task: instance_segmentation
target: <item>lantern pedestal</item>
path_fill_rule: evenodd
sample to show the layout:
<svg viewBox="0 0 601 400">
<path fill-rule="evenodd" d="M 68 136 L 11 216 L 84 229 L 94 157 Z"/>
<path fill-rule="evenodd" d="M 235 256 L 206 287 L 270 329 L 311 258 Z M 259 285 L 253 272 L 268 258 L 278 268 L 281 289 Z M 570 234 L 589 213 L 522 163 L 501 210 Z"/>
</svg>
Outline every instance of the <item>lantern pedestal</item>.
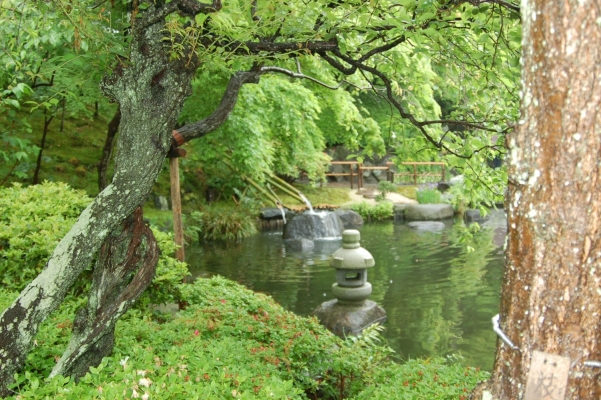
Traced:
<svg viewBox="0 0 601 400">
<path fill-rule="evenodd" d="M 351 335 L 359 335 L 362 330 L 375 323 L 384 323 L 386 319 L 386 313 L 384 309 L 374 302 L 370 300 L 365 300 L 361 305 L 342 304 L 336 299 L 321 304 L 313 313 L 326 328 L 339 337 L 343 337 Z"/>
<path fill-rule="evenodd" d="M 359 335 L 362 330 L 375 323 L 383 323 L 387 319 L 385 310 L 372 301 L 367 300 L 372 291 L 372 286 L 367 280 L 367 270 L 376 264 L 370 252 L 360 246 L 360 233 L 356 230 L 344 230 L 343 235 L 343 247 L 337 250 L 332 256 L 331 265 L 336 271 L 336 282 L 332 286 L 332 291 L 336 299 L 321 304 L 313 313 L 325 327 L 338 336 Z"/>
</svg>

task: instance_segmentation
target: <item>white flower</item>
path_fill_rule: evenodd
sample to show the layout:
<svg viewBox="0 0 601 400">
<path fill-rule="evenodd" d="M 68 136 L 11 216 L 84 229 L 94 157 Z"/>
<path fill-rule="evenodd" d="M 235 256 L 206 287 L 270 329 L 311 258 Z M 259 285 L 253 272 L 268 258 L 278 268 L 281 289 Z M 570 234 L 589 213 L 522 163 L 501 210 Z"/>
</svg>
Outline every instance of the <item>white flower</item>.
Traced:
<svg viewBox="0 0 601 400">
<path fill-rule="evenodd" d="M 149 397 L 148 393 L 146 393 L 142 396 L 142 400 L 148 400 L 149 398 Z"/>
<path fill-rule="evenodd" d="M 133 398 L 138 398 L 139 396 L 138 392 L 134 389 L 133 388 L 132 397 Z"/>
<path fill-rule="evenodd" d="M 125 368 L 128 360 L 130 358 L 127 356 L 126 355 L 125 359 L 120 360 L 120 362 L 119 362 L 122 367 Z"/>
<path fill-rule="evenodd" d="M 138 383 L 139 386 L 143 386 L 149 388 L 152 383 L 149 379 L 145 378 L 141 378 Z"/>
<path fill-rule="evenodd" d="M 144 377 L 146 372 L 145 370 L 137 370 L 137 375 L 140 376 Z"/>
</svg>

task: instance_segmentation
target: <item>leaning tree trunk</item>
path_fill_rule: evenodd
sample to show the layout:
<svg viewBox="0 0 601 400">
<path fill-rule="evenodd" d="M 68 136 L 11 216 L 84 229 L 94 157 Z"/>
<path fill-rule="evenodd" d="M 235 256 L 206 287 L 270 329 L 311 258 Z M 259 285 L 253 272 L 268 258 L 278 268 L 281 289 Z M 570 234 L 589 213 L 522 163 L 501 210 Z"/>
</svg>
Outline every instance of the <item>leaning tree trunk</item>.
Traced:
<svg viewBox="0 0 601 400">
<path fill-rule="evenodd" d="M 108 236 L 101 248 L 99 256 L 94 268 L 93 278 L 87 305 L 78 311 L 73 326 L 73 330 L 69 345 L 54 368 L 50 376 L 58 375 L 71 376 L 77 379 L 86 374 L 91 366 L 97 366 L 103 358 L 111 353 L 114 345 L 114 328 L 117 321 L 134 303 L 150 283 L 154 275 L 159 253 L 156 241 L 150 229 L 144 224 L 142 209 L 138 208 L 131 217 L 127 218 L 122 226 L 117 226 L 112 234 Z"/>
<path fill-rule="evenodd" d="M 103 83 L 103 88 L 108 95 L 119 102 L 122 114 L 113 181 L 94 200 L 82 213 L 75 224 L 55 249 L 42 273 L 30 283 L 0 317 L 0 396 L 10 395 L 8 387 L 13 379 L 13 375 L 22 368 L 40 324 L 61 304 L 66 293 L 83 269 L 87 267 L 109 233 L 138 207 L 142 204 L 157 178 L 170 145 L 171 134 L 184 100 L 190 92 L 190 82 L 196 67 L 179 61 L 169 61 L 168 50 L 162 40 L 163 18 L 149 19 L 146 27 L 141 20 L 134 30 L 129 61 L 126 67 L 119 66 Z M 71 366 L 65 366 L 63 370 L 70 370 Z"/>
<path fill-rule="evenodd" d="M 118 131 L 121 118 L 121 112 L 120 107 L 118 107 L 113 117 L 109 123 L 107 129 L 107 135 L 101 159 L 98 165 L 98 181 L 99 191 L 102 191 L 107 185 L 107 177 L 108 169 L 113 152 L 114 144 L 114 140 Z"/>
<path fill-rule="evenodd" d="M 590 361 L 601 361 L 601 166 L 600 162 L 601 138 L 601 52 L 600 11 L 597 2 L 526 0 L 523 8 L 524 38 L 522 115 L 516 133 L 509 138 L 509 192 L 507 201 L 509 236 L 500 310 L 501 328 L 514 345 L 515 349 L 499 340 L 493 374 L 488 387 L 495 399 L 523 399 L 527 392 L 535 398 L 563 398 L 561 394 L 567 383 L 565 399 L 598 399 L 601 395 L 600 368 Z M 540 397 L 545 390 L 553 393 L 553 397 Z M 534 362 L 540 355 L 541 363 Z"/>
</svg>

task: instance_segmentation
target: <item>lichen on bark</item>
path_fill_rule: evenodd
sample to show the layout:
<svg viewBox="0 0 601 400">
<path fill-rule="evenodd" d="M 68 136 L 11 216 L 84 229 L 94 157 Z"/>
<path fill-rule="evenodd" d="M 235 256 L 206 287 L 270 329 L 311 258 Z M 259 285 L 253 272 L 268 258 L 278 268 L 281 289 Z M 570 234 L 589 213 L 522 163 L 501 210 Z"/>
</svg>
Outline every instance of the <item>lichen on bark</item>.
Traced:
<svg viewBox="0 0 601 400">
<path fill-rule="evenodd" d="M 14 373 L 21 369 L 40 325 L 50 313 L 60 305 L 68 290 L 83 270 L 88 266 L 108 235 L 142 204 L 157 178 L 170 145 L 171 134 L 184 100 L 190 92 L 190 83 L 197 64 L 169 59 L 168 50 L 162 40 L 163 19 L 158 19 L 152 24 L 133 29 L 130 55 L 128 63 L 119 66 L 103 83 L 103 90 L 120 104 L 122 115 L 113 180 L 84 211 L 70 231 L 59 243 L 41 274 L 26 287 L 12 305 L 7 308 L 0 317 L 0 396 L 10 395 L 8 387 L 12 381 Z"/>
</svg>

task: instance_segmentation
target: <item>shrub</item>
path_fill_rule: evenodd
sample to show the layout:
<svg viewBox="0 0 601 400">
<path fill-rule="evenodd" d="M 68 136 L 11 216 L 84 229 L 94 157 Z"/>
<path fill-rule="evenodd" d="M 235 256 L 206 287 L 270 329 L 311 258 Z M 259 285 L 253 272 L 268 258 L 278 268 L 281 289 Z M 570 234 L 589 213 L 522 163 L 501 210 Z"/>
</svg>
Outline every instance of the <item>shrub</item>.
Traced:
<svg viewBox="0 0 601 400">
<path fill-rule="evenodd" d="M 351 209 L 361 215 L 364 220 L 369 221 L 381 221 L 392 218 L 394 213 L 393 204 L 388 201 L 383 201 L 372 205 L 366 202 L 355 203 L 351 205 Z"/>
<path fill-rule="evenodd" d="M 87 171 L 85 167 L 80 165 L 75 168 L 75 174 L 81 177 L 85 177 L 87 173 Z"/>
<path fill-rule="evenodd" d="M 19 184 L 15 184 L 10 188 L 0 189 L 0 271 L 3 287 L 9 290 L 21 290 L 42 270 L 52 252 L 60 240 L 68 231 L 79 215 L 91 200 L 84 192 L 72 189 L 63 183 L 43 182 L 45 183 L 24 188 Z"/>
<path fill-rule="evenodd" d="M 24 188 L 19 184 L 13 184 L 13 187 L 0 189 L 0 274 L 3 287 L 8 290 L 20 291 L 41 272 L 57 244 L 73 225 L 79 215 L 91 200 L 84 192 L 72 189 L 64 183 L 43 182 L 45 183 Z M 143 297 L 142 304 L 176 301 L 179 297 L 177 286 L 187 274 L 187 266 L 173 258 L 175 247 L 171 235 L 153 229 L 159 247 L 161 251 L 155 277 Z M 73 292 L 78 293 L 84 291 L 89 284 L 89 272 L 74 285 Z"/>
<path fill-rule="evenodd" d="M 417 200 L 419 204 L 438 204 L 442 202 L 441 193 L 435 189 L 431 189 L 426 188 L 417 190 Z"/>
<path fill-rule="evenodd" d="M 403 399 L 459 398 L 488 375 L 473 368 L 462 367 L 453 360 L 410 361 L 402 365 L 392 363 L 387 357 L 391 350 L 380 344 L 377 327 L 366 330 L 362 337 L 345 340 L 335 337 L 312 318 L 304 318 L 285 311 L 268 296 L 257 294 L 221 277 L 201 279 L 192 284 L 182 286 L 182 295 L 191 306 L 161 324 L 139 310 L 131 310 L 117 323 L 114 353 L 76 383 L 61 376 L 45 380 L 53 365 L 55 356 L 60 356 L 69 339 L 70 326 L 77 303 L 67 303 L 41 326 L 38 342 L 28 357 L 25 369 L 17 378 L 13 388 L 21 398 L 60 398 L 77 400 L 83 398 L 121 398 L 188 399 L 192 398 L 211 399 L 239 398 L 248 399 L 304 399 L 308 398 Z M 0 291 L 0 310 L 7 305 L 16 295 Z"/>
<path fill-rule="evenodd" d="M 419 399 L 467 399 L 472 389 L 481 381 L 488 379 L 490 373 L 471 367 L 464 367 L 452 357 L 447 359 L 438 358 L 427 360 L 410 360 L 402 365 L 390 363 L 376 370 L 372 379 L 378 384 L 366 387 L 355 399 L 360 400 Z"/>
<path fill-rule="evenodd" d="M 75 157 L 73 157 L 69 159 L 68 162 L 74 166 L 79 166 L 80 162 L 80 160 Z"/>
<path fill-rule="evenodd" d="M 187 236 L 198 236 L 199 240 L 239 240 L 257 233 L 257 213 L 252 209 L 244 207 L 241 202 L 241 206 L 231 207 L 226 208 L 212 205 L 204 208 L 199 212 L 194 212 L 186 216 Z"/>
<path fill-rule="evenodd" d="M 395 192 L 396 190 L 396 185 L 394 185 L 394 183 L 387 181 L 380 181 L 378 184 L 378 189 L 380 193 L 376 198 L 377 201 L 381 201 L 385 199 L 386 199 L 386 195 L 391 192 Z"/>
</svg>

